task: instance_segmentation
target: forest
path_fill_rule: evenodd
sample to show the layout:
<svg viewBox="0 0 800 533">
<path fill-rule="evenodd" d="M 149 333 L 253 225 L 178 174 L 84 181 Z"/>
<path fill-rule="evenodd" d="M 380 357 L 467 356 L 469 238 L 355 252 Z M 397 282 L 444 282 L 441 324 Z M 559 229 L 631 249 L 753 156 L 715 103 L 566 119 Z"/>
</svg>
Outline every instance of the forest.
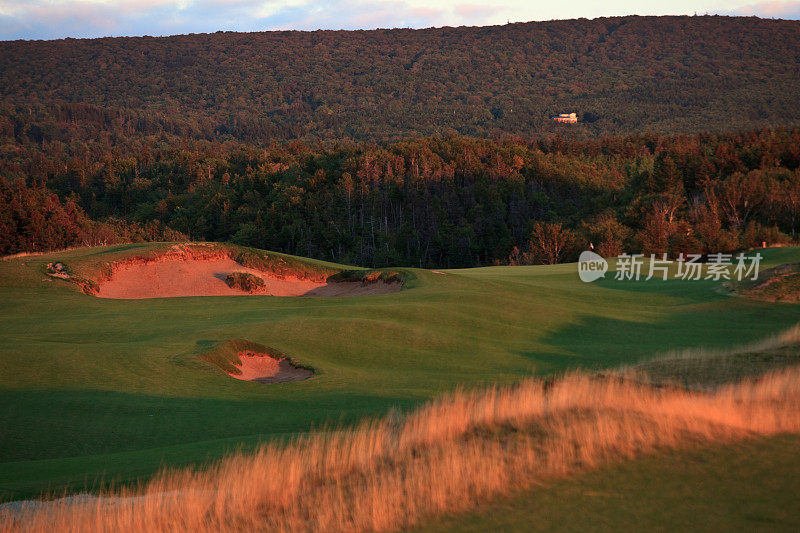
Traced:
<svg viewBox="0 0 800 533">
<path fill-rule="evenodd" d="M 569 131 L 577 135 L 726 131 L 797 124 L 800 119 L 800 21 L 714 16 L 682 17 L 630 17 L 507 24 L 503 26 L 387 30 L 192 34 L 176 36 L 0 42 L 0 128 L 22 130 L 40 140 L 61 140 L 52 124 L 63 122 L 126 136 L 170 134 L 184 138 L 235 139 L 251 142 L 351 139 L 370 142 L 398 141 L 411 136 L 459 135 L 489 137 L 502 133 L 525 136 L 564 131 L 549 119 L 559 113 L 578 112 L 581 122 Z"/>
<path fill-rule="evenodd" d="M 516 24 L 494 27 L 403 30 L 234 33 L 113 39 L 0 42 L 0 254 L 145 240 L 220 240 L 316 258 L 366 266 L 460 267 L 504 263 L 549 263 L 571 260 L 590 244 L 607 257 L 624 251 L 648 253 L 723 252 L 797 240 L 800 206 L 800 21 L 715 17 L 637 17 Z M 579 124 L 555 124 L 550 116 L 565 111 L 578 111 Z"/>
<path fill-rule="evenodd" d="M 552 138 L 492 140 L 468 137 L 420 137 L 383 145 L 339 141 L 310 145 L 294 142 L 262 148 L 239 142 L 184 141 L 179 145 L 139 144 L 98 154 L 84 151 L 17 147 L 17 159 L 3 162 L 4 183 L 0 196 L 1 253 L 49 249 L 97 241 L 91 225 L 104 221 L 104 243 L 184 235 L 193 239 L 225 241 L 316 258 L 369 266 L 408 265 L 427 267 L 451 267 L 506 263 L 550 263 L 572 260 L 591 243 L 602 254 L 610 257 L 623 251 L 664 254 L 725 252 L 795 240 L 800 224 L 800 129 L 760 129 L 747 133 L 620 136 L 586 140 Z"/>
</svg>

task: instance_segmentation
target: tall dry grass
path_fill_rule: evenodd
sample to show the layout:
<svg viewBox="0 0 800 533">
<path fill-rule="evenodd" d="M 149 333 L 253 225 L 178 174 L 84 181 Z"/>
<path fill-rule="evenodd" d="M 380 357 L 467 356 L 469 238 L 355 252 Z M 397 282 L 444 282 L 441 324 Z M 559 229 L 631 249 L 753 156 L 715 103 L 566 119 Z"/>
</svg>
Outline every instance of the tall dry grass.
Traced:
<svg viewBox="0 0 800 533">
<path fill-rule="evenodd" d="M 553 380 L 528 380 L 516 386 L 470 393 L 459 392 L 427 405 L 405 417 L 391 416 L 349 430 L 305 436 L 285 446 L 267 445 L 255 453 L 230 456 L 206 471 L 166 471 L 140 489 L 118 492 L 90 502 L 60 501 L 35 505 L 4 517 L 9 529 L 37 531 L 223 531 L 246 530 L 283 531 L 386 531 L 406 527 L 434 514 L 462 510 L 482 500 L 536 484 L 542 481 L 655 451 L 785 432 L 800 432 L 800 368 L 791 368 L 708 392 L 653 387 L 616 376 L 595 377 L 576 373 Z"/>
</svg>

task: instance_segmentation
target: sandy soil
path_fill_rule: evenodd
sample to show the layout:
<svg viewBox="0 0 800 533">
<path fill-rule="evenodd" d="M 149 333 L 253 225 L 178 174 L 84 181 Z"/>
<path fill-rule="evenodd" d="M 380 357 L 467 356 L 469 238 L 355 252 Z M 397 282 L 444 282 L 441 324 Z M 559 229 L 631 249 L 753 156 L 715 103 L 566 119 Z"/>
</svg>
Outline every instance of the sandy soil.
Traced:
<svg viewBox="0 0 800 533">
<path fill-rule="evenodd" d="M 257 270 L 244 267 L 229 258 L 221 258 L 210 260 L 184 259 L 178 258 L 153 262 L 128 264 L 120 266 L 109 279 L 98 283 L 99 289 L 96 295 L 101 298 L 132 299 L 197 296 L 251 295 L 244 291 L 229 287 L 225 281 L 227 275 L 234 272 L 248 272 L 265 280 L 265 290 L 257 294 L 280 296 L 308 296 L 325 297 L 348 296 L 394 292 L 400 289 L 400 284 L 379 282 L 367 284 L 348 282 L 330 283 L 289 278 L 279 279 Z"/>
<path fill-rule="evenodd" d="M 301 381 L 307 379 L 313 375 L 312 371 L 304 368 L 300 368 L 292 365 L 290 361 L 286 359 L 276 359 L 264 354 L 249 352 L 242 352 L 238 354 L 242 364 L 237 366 L 242 374 L 228 373 L 233 377 L 240 380 L 251 381 L 262 383 L 275 383 L 297 381 Z"/>
</svg>

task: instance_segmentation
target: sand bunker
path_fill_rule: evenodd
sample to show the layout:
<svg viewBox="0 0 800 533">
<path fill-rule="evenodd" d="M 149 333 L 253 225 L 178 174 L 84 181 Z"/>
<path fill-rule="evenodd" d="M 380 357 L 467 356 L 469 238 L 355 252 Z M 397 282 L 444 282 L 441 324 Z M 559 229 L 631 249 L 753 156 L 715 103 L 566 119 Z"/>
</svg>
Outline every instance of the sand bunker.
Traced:
<svg viewBox="0 0 800 533">
<path fill-rule="evenodd" d="M 315 281 L 290 277 L 278 278 L 261 271 L 245 267 L 229 258 L 202 259 L 180 258 L 168 258 L 156 261 L 130 263 L 117 266 L 109 279 L 99 281 L 96 296 L 103 298 L 137 299 L 172 297 L 247 295 L 253 294 L 239 288 L 231 287 L 226 283 L 227 276 L 235 272 L 245 272 L 263 279 L 265 286 L 255 294 L 278 296 L 297 296 L 330 297 L 388 293 L 400 290 L 400 283 L 388 283 L 381 281 L 372 283 Z"/>
<path fill-rule="evenodd" d="M 309 378 L 314 374 L 311 370 L 295 366 L 287 359 L 276 359 L 266 354 L 253 352 L 239 352 L 240 364 L 233 363 L 240 370 L 240 374 L 229 372 L 227 373 L 233 377 L 240 380 L 262 383 L 275 383 L 301 381 Z"/>
</svg>

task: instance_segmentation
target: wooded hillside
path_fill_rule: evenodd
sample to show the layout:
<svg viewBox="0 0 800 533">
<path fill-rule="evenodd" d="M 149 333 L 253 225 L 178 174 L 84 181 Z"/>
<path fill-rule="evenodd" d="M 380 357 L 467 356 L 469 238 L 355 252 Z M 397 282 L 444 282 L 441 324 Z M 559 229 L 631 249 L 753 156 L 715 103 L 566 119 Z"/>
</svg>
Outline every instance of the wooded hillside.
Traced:
<svg viewBox="0 0 800 533">
<path fill-rule="evenodd" d="M 41 139 L 59 138 L 52 124 L 66 122 L 128 135 L 165 133 L 202 138 L 232 137 L 248 141 L 349 138 L 382 142 L 412 135 L 457 134 L 485 136 L 503 132 L 520 135 L 565 131 L 548 117 L 563 112 L 577 112 L 583 124 L 572 129 L 584 134 L 714 131 L 797 124 L 800 119 L 800 21 L 705 16 L 701 17 L 633 17 L 522 23 L 500 26 L 406 30 L 226 33 L 158 37 L 0 42 L 0 129 Z"/>
</svg>

